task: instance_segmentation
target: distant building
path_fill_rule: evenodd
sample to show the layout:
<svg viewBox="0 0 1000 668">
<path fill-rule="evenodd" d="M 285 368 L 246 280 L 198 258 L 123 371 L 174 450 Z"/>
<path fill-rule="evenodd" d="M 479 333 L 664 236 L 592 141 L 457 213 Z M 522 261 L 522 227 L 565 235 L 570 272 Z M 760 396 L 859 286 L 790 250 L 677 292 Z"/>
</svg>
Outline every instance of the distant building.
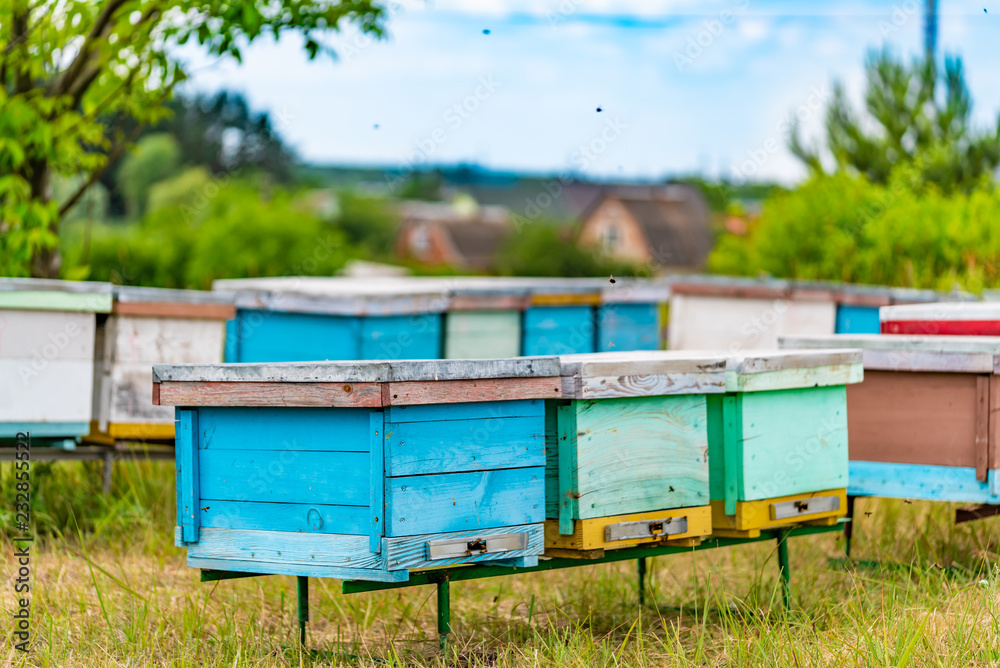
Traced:
<svg viewBox="0 0 1000 668">
<path fill-rule="evenodd" d="M 607 188 L 581 217 L 579 241 L 582 245 L 599 248 L 612 257 L 639 264 L 650 264 L 666 269 L 702 269 L 712 245 L 709 208 L 703 196 L 695 187 L 679 184 L 662 186 L 641 187 L 623 186 Z"/>
<path fill-rule="evenodd" d="M 414 259 L 425 264 L 450 266 L 467 270 L 484 271 L 491 269 L 494 265 L 499 248 L 513 229 L 508 209 L 497 206 L 479 206 L 469 198 L 451 203 L 409 201 L 399 204 L 400 225 L 395 246 L 396 257 Z"/>
</svg>

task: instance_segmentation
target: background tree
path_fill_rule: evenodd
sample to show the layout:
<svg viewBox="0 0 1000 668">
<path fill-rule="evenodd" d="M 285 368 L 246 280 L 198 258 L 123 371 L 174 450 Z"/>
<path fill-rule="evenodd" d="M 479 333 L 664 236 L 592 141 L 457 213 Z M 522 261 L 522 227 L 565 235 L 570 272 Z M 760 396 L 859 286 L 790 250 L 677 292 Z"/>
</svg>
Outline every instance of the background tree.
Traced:
<svg viewBox="0 0 1000 668">
<path fill-rule="evenodd" d="M 972 101 L 965 80 L 962 62 L 959 57 L 946 57 L 944 71 L 939 72 L 933 60 L 919 59 L 908 65 L 886 48 L 869 53 L 866 62 L 867 85 L 864 111 L 859 113 L 852 108 L 840 83 L 835 83 L 833 99 L 827 111 L 825 150 L 806 146 L 794 127 L 789 141 L 790 150 L 815 173 L 824 173 L 824 159 L 833 161 L 836 171 L 855 170 L 875 183 L 887 184 L 894 165 L 907 162 L 917 167 L 922 185 L 933 184 L 945 193 L 957 190 L 968 191 L 1000 165 L 1000 117 L 992 129 L 982 130 L 973 127 L 971 120 Z"/>
<path fill-rule="evenodd" d="M 365 0 L 0 0 L 0 274 L 53 277 L 59 274 L 58 223 L 137 136 L 142 125 L 157 122 L 169 114 L 166 105 L 176 85 L 185 79 L 184 67 L 175 55 L 179 46 L 195 39 L 210 55 L 241 59 L 241 49 L 267 33 L 276 38 L 290 31 L 304 35 L 304 48 L 311 59 L 325 49 L 319 42 L 322 33 L 352 22 L 365 32 L 381 35 L 383 14 L 380 3 Z M 60 202 L 53 199 L 52 184 L 54 175 L 72 177 L 85 175 L 80 187 Z M 133 121 L 139 125 L 126 132 L 126 127 Z"/>
</svg>

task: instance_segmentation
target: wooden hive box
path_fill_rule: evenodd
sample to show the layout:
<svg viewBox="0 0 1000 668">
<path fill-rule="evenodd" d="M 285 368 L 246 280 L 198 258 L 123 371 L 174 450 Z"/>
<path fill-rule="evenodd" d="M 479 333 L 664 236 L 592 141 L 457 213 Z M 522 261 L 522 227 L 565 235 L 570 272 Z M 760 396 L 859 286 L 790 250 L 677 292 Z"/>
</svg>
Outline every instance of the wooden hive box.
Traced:
<svg viewBox="0 0 1000 668">
<path fill-rule="evenodd" d="M 887 334 L 981 336 L 1000 336 L 1000 302 L 952 302 L 948 303 L 914 304 L 882 307 L 880 314 L 881 332 Z"/>
<path fill-rule="evenodd" d="M 564 279 L 531 279 L 530 306 L 524 311 L 522 355 L 558 355 L 596 352 L 597 348 L 596 310 L 601 301 L 602 280 L 588 279 L 570 280 Z"/>
<path fill-rule="evenodd" d="M 770 349 L 777 348 L 777 337 L 784 333 L 829 334 L 835 332 L 836 308 L 832 291 L 826 287 L 798 287 L 786 281 L 760 281 L 727 277 L 693 277 L 672 281 L 670 297 L 670 320 L 668 330 L 668 349 L 675 350 L 717 349 L 722 350 Z"/>
<path fill-rule="evenodd" d="M 543 549 L 545 452 L 544 447 L 545 398 L 561 396 L 558 361 L 552 357 L 499 360 L 351 362 L 154 367 L 154 394 L 159 404 L 177 406 L 177 542 L 187 548 L 188 566 L 209 569 L 378 581 L 406 581 L 410 569 L 488 561 L 524 565 L 534 563 Z"/>
<path fill-rule="evenodd" d="M 665 281 L 644 281 L 633 279 L 615 279 L 615 283 L 606 285 L 602 291 L 602 302 L 596 313 L 598 332 L 597 348 L 601 352 L 638 351 L 660 350 L 662 338 L 660 315 L 662 307 L 669 302 L 669 284 Z"/>
<path fill-rule="evenodd" d="M 449 287 L 449 310 L 445 317 L 444 338 L 444 357 L 451 359 L 480 359 L 514 357 L 521 354 L 522 336 L 522 314 L 530 302 L 529 287 L 525 282 L 499 279 L 482 279 L 466 277 L 445 279 Z"/>
<path fill-rule="evenodd" d="M 879 317 L 880 309 L 891 304 L 924 303 L 937 301 L 938 296 L 934 291 L 845 284 L 837 292 L 837 312 L 835 334 L 876 334 L 880 332 Z"/>
<path fill-rule="evenodd" d="M 172 440 L 174 436 L 174 417 L 172 408 L 152 405 L 152 368 L 154 364 L 197 364 L 223 362 L 227 322 L 236 316 L 231 296 L 201 291 L 115 286 L 113 307 L 110 315 L 98 319 L 95 350 L 94 403 L 90 440 L 101 442 L 120 440 Z"/>
<path fill-rule="evenodd" d="M 872 335 L 828 337 L 787 337 L 781 342 L 785 348 L 849 347 L 863 349 L 864 382 L 848 387 L 848 419 L 850 435 L 850 481 L 847 492 L 852 496 L 875 496 L 993 504 L 1000 503 L 1000 386 L 1000 337 Z"/>
<path fill-rule="evenodd" d="M 213 290 L 235 293 L 237 312 L 227 334 L 226 362 L 273 362 L 364 359 L 439 359 L 442 355 L 442 313 L 447 310 L 448 296 L 444 285 L 427 282 L 416 283 L 400 279 L 373 279 L 290 277 L 286 278 L 219 280 L 213 284 Z"/>
<path fill-rule="evenodd" d="M 667 352 L 635 352 L 561 356 L 563 400 L 549 400 L 546 412 L 546 554 L 584 557 L 602 555 L 604 550 L 656 542 L 698 539 L 711 533 L 706 395 L 725 391 L 725 359 L 722 355 Z"/>
<path fill-rule="evenodd" d="M 105 283 L 76 282 L 30 279 L 0 279 L 0 440 L 14 439 L 19 432 L 29 432 L 33 439 L 50 441 L 77 440 L 88 433 L 93 402 L 96 314 L 110 312 L 112 304 L 112 285 Z"/>
<path fill-rule="evenodd" d="M 861 352 L 853 350 L 797 351 L 751 351 L 731 356 L 727 363 L 726 394 L 708 394 L 709 454 L 714 534 L 723 535 L 756 536 L 760 530 L 808 522 L 830 523 L 846 513 L 846 490 L 848 479 L 848 414 L 846 386 L 862 380 Z"/>
</svg>

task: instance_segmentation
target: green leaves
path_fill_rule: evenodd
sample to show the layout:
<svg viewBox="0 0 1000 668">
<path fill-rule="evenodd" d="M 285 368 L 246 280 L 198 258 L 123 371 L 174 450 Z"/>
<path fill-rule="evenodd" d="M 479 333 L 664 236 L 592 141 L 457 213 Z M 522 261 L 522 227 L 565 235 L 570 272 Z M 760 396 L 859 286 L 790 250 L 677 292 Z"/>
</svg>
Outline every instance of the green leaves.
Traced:
<svg viewBox="0 0 1000 668">
<path fill-rule="evenodd" d="M 54 176 L 95 175 L 108 166 L 110 157 L 119 155 L 132 138 L 123 132 L 124 126 L 161 120 L 174 87 L 188 77 L 175 48 L 194 39 L 211 54 L 242 60 L 242 50 L 263 34 L 279 35 L 289 31 L 306 35 L 305 56 L 315 58 L 322 49 L 317 31 L 338 30 L 343 22 L 357 24 L 362 31 L 382 35 L 384 13 L 380 4 L 371 0 L 61 0 L 0 0 L 0 174 L 17 176 L 19 186 L 0 190 L 0 222 L 4 227 L 0 250 L 6 252 L 0 270 L 21 275 L 27 273 L 32 254 L 54 248 L 59 215 L 42 214 L 52 210 L 49 184 Z"/>
<path fill-rule="evenodd" d="M 921 179 L 945 192 L 968 191 L 976 187 L 980 179 L 1000 166 L 1000 133 L 976 131 L 970 124 L 972 101 L 964 77 L 964 69 L 960 57 L 947 57 L 943 73 L 933 63 L 917 60 L 909 64 L 897 59 L 889 49 L 869 52 L 866 64 L 867 85 L 864 108 L 860 114 L 852 108 L 839 83 L 835 85 L 834 95 L 827 112 L 825 150 L 805 146 L 796 127 L 789 136 L 789 149 L 816 174 L 824 173 L 823 158 L 832 158 L 836 170 L 863 174 L 873 182 L 886 184 L 896 164 L 922 165 Z"/>
<path fill-rule="evenodd" d="M 761 272 L 784 278 L 820 279 L 948 290 L 956 287 L 976 292 L 986 288 L 1000 287 L 1000 237 L 995 231 L 1000 214 L 1000 191 L 986 178 L 970 192 L 947 195 L 923 180 L 928 168 L 927 164 L 901 164 L 891 173 L 887 185 L 872 184 L 863 177 L 843 173 L 815 176 L 793 192 L 776 194 L 766 201 L 762 217 L 753 224 L 748 237 L 722 236 L 708 263 L 711 270 L 721 273 L 755 275 Z"/>
</svg>

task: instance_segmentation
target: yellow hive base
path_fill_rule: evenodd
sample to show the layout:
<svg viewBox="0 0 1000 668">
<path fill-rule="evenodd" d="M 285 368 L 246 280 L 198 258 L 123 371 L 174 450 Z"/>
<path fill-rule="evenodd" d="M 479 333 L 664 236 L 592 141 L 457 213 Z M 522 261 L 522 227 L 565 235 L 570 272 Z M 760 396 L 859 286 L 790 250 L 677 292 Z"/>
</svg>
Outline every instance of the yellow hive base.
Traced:
<svg viewBox="0 0 1000 668">
<path fill-rule="evenodd" d="M 590 552 L 631 547 L 638 545 L 656 543 L 681 546 L 697 544 L 703 536 L 709 536 L 712 531 L 711 508 L 707 506 L 694 507 L 666 510 L 574 521 L 574 533 L 570 535 L 560 535 L 557 520 L 547 520 L 545 524 L 545 543 L 547 556 L 579 556 L 583 558 L 594 558 L 585 554 Z M 609 542 L 605 540 L 605 527 L 610 524 L 644 520 L 674 518 L 687 516 L 688 531 L 682 534 L 677 534 L 665 539 L 654 537 Z M 574 554 L 565 554 L 570 550 Z"/>
<path fill-rule="evenodd" d="M 778 497 L 760 500 L 737 502 L 736 515 L 725 515 L 725 501 L 711 500 L 713 535 L 721 537 L 755 537 L 760 535 L 760 530 L 774 528 L 807 524 L 812 525 L 828 525 L 835 524 L 838 518 L 846 515 L 847 502 L 846 497 L 846 489 L 836 489 Z M 837 496 L 840 500 L 839 509 L 822 513 L 806 514 L 796 518 L 789 518 L 777 520 L 771 519 L 771 504 L 788 501 L 806 500 L 818 496 Z"/>
<path fill-rule="evenodd" d="M 174 423 L 109 423 L 106 432 L 99 431 L 97 422 L 91 422 L 91 431 L 86 440 L 97 443 L 112 444 L 118 440 L 143 440 L 172 441 L 174 437 Z"/>
</svg>

